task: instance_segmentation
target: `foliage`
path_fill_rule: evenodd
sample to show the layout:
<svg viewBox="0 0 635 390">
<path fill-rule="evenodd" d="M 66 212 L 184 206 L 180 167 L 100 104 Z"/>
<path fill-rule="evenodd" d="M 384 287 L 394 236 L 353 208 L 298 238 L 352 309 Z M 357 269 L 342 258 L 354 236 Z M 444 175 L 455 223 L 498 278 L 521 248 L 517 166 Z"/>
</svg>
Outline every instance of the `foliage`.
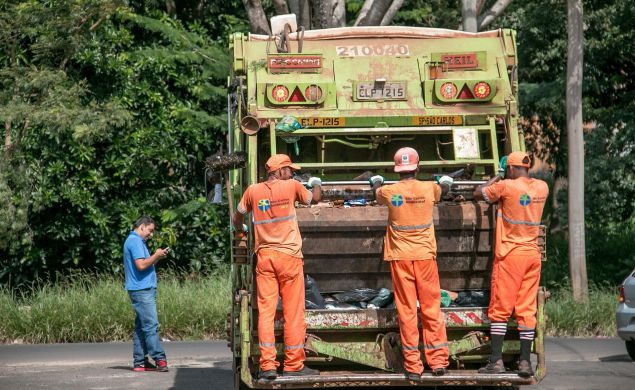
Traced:
<svg viewBox="0 0 635 390">
<path fill-rule="evenodd" d="M 615 282 L 635 266 L 635 258 L 631 256 L 634 233 L 632 227 L 635 217 L 633 164 L 635 98 L 635 58 L 632 54 L 635 50 L 635 33 L 631 21 L 635 15 L 631 2 L 624 0 L 610 1 L 594 0 L 584 2 L 584 24 L 585 28 L 583 102 L 583 113 L 586 126 L 585 141 L 585 195 L 588 273 L 591 280 L 608 280 Z M 530 2 L 513 2 L 496 24 L 518 30 L 520 97 L 522 115 L 539 117 L 543 129 L 542 136 L 552 140 L 550 154 L 556 165 L 556 176 L 567 176 L 566 130 L 560 137 L 559 129 L 566 129 L 565 90 L 566 56 L 566 3 L 555 0 L 542 0 Z M 556 194 L 559 201 L 557 220 L 567 223 L 566 193 Z M 563 245 L 560 251 L 551 253 L 549 257 L 560 256 L 567 257 L 567 246 Z M 549 238 L 566 242 L 566 236 Z M 561 267 L 568 268 L 568 262 L 563 261 Z"/>
<path fill-rule="evenodd" d="M 566 336 L 589 337 L 616 337 L 615 309 L 618 295 L 616 288 L 605 284 L 598 285 L 591 284 L 589 290 L 589 298 L 587 302 L 576 302 L 571 291 L 568 287 L 552 292 L 551 297 L 546 301 L 545 309 L 547 320 L 547 335 L 558 337 Z"/>
<path fill-rule="evenodd" d="M 34 284 L 29 290 L 18 294 L 6 288 L 0 288 L 0 310 L 3 314 L 3 319 L 0 323 L 0 342 L 18 341 L 31 343 L 124 341 L 131 339 L 134 323 L 134 313 L 126 293 L 122 286 L 122 278 L 117 276 L 97 276 L 84 273 L 77 273 L 55 283 Z M 171 339 L 208 339 L 221 337 L 224 329 L 226 314 L 230 305 L 231 287 L 225 266 L 220 272 L 209 277 L 181 280 L 169 271 L 160 270 L 157 294 L 157 308 L 159 316 L 161 336 Z"/>
<path fill-rule="evenodd" d="M 185 26 L 177 20 L 165 16 L 147 17 L 111 1 L 79 0 L 74 2 L 54 1 L 5 2 L 0 23 L 6 28 L 0 38 L 0 81 L 4 85 L 0 94 L 0 120 L 11 127 L 11 146 L 0 154 L 0 194 L 6 207 L 0 214 L 0 281 L 16 284 L 69 267 L 119 271 L 121 266 L 121 245 L 133 221 L 143 214 L 155 216 L 161 227 L 155 245 L 171 244 L 175 254 L 170 261 L 176 266 L 194 270 L 212 269 L 227 257 L 227 234 L 224 228 L 225 212 L 198 199 L 203 193 L 203 159 L 217 148 L 222 136 L 225 99 L 224 80 L 228 66 L 226 54 L 201 25 Z"/>
</svg>

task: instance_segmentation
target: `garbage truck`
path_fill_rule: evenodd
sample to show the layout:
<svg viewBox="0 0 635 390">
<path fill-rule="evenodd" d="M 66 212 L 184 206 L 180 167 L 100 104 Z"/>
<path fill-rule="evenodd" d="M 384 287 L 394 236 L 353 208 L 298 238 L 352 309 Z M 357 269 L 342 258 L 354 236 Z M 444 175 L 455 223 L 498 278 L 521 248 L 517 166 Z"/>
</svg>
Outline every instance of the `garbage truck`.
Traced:
<svg viewBox="0 0 635 390">
<path fill-rule="evenodd" d="M 371 173 L 383 175 L 388 182 L 399 180 L 393 169 L 393 154 L 403 146 L 415 148 L 420 156 L 419 180 L 433 180 L 440 175 L 451 175 L 455 180 L 451 190 L 433 210 L 438 253 L 437 258 L 441 289 L 462 297 L 481 296 L 480 301 L 458 300 L 443 308 L 451 358 L 448 375 L 437 377 L 425 372 L 420 381 L 410 382 L 404 377 L 396 308 L 362 304 L 306 310 L 307 338 L 305 345 L 308 365 L 321 370 L 319 376 L 281 377 L 267 383 L 256 380 L 259 359 L 253 233 L 231 243 L 232 306 L 227 322 L 228 344 L 234 355 L 235 389 L 256 388 L 266 389 L 389 386 L 490 386 L 511 388 L 538 383 L 546 374 L 544 339 L 546 289 L 538 289 L 536 337 L 531 352 L 536 375 L 523 379 L 514 372 L 521 348 L 516 323 L 510 319 L 502 356 L 509 371 L 498 375 L 479 374 L 477 369 L 486 363 L 490 351 L 487 309 L 495 241 L 495 206 L 472 200 L 473 189 L 498 173 L 500 158 L 513 151 L 525 150 L 524 137 L 519 126 L 516 35 L 510 28 L 476 33 L 439 29 L 403 27 L 352 27 L 306 31 L 287 22 L 270 36 L 236 33 L 230 37 L 231 71 L 228 80 L 228 151 L 245 155 L 245 166 L 230 171 L 227 179 L 229 204 L 234 209 L 247 186 L 267 179 L 264 163 L 273 154 L 286 153 L 302 168 L 296 179 L 305 182 L 311 175 L 322 178 L 322 201 L 314 206 L 295 205 L 301 235 L 305 271 L 323 298 L 352 291 L 392 290 L 389 266 L 382 258 L 388 208 L 377 205 L 367 179 Z M 280 309 L 275 318 L 276 347 L 279 359 L 283 359 L 283 317 Z M 291 129 L 278 127 L 284 117 L 294 117 L 301 126 Z M 543 227 L 539 239 L 544 255 L 545 237 Z"/>
</svg>

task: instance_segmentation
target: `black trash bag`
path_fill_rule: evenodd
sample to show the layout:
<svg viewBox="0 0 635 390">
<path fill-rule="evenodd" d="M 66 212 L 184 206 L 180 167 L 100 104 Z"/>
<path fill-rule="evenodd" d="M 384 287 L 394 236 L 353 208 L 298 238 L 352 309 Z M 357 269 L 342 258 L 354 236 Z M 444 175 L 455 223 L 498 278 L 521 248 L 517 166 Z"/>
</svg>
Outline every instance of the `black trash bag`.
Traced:
<svg viewBox="0 0 635 390">
<path fill-rule="evenodd" d="M 348 303 L 352 303 L 367 302 L 375 298 L 378 294 L 378 290 L 367 288 L 359 288 L 339 293 L 332 294 L 335 299 L 340 302 Z"/>
<path fill-rule="evenodd" d="M 393 300 L 393 293 L 386 288 L 381 288 L 378 293 L 376 297 L 375 297 L 368 303 L 368 307 L 373 308 L 382 308 L 388 306 Z"/>
<path fill-rule="evenodd" d="M 454 300 L 450 306 L 455 307 L 485 307 L 489 305 L 490 297 L 489 291 L 475 290 L 471 290 L 467 291 L 462 291 L 458 293 L 458 297 Z"/>
<path fill-rule="evenodd" d="M 314 279 L 308 275 L 305 275 L 304 281 L 305 285 L 305 309 L 325 309 L 325 303 L 324 299 L 320 293 Z"/>
</svg>

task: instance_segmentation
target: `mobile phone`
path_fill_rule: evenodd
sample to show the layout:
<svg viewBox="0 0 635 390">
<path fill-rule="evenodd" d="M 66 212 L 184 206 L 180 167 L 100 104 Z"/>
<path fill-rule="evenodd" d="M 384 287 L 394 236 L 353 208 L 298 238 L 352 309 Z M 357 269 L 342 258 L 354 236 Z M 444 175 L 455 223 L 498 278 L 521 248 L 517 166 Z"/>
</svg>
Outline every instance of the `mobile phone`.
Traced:
<svg viewBox="0 0 635 390">
<path fill-rule="evenodd" d="M 170 253 L 171 252 L 171 248 L 169 246 L 165 248 L 164 251 L 164 252 L 166 255 Z"/>
</svg>

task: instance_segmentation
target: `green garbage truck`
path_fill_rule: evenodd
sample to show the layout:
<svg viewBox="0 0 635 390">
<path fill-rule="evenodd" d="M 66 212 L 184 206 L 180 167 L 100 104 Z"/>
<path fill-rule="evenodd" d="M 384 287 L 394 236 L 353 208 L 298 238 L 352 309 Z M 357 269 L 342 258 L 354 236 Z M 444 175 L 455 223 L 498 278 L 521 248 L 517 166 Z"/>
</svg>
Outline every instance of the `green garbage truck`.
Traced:
<svg viewBox="0 0 635 390">
<path fill-rule="evenodd" d="M 441 289 L 464 296 L 489 294 L 495 239 L 495 207 L 471 199 L 475 187 L 498 173 L 500 156 L 525 148 L 524 137 L 518 125 L 518 98 L 516 33 L 507 29 L 475 33 L 438 29 L 402 27 L 355 27 L 306 31 L 287 25 L 277 34 L 270 36 L 236 33 L 230 39 L 232 66 L 228 82 L 228 151 L 246 154 L 246 165 L 228 174 L 229 204 L 234 208 L 247 186 L 266 179 L 264 163 L 272 154 L 285 153 L 303 168 L 297 179 L 304 182 L 309 175 L 322 177 L 322 202 L 310 207 L 297 204 L 296 212 L 303 240 L 304 270 L 323 296 L 359 289 L 392 289 L 389 267 L 381 257 L 387 219 L 387 208 L 376 204 L 367 179 L 371 173 L 383 175 L 388 181 L 399 179 L 392 170 L 394 152 L 405 145 L 416 149 L 421 157 L 419 180 L 432 180 L 439 175 L 450 174 L 456 179 L 451 191 L 433 210 Z M 544 340 L 545 324 L 544 307 L 547 291 L 539 289 L 536 336 L 533 347 L 535 376 L 521 379 L 513 370 L 519 355 L 519 338 L 515 322 L 511 319 L 504 344 L 504 359 L 510 371 L 499 375 L 478 374 L 477 369 L 486 363 L 490 350 L 487 299 L 470 305 L 453 304 L 443 307 L 451 356 L 448 375 L 437 377 L 425 372 L 420 382 L 408 382 L 403 374 L 395 306 L 307 309 L 307 364 L 321 370 L 320 376 L 282 377 L 266 384 L 255 379 L 259 358 L 255 290 L 253 236 L 232 243 L 231 272 L 233 291 L 231 313 L 228 317 L 228 344 L 234 355 L 235 388 L 300 388 L 374 386 L 518 386 L 538 383 L 546 374 Z M 275 315 L 276 347 L 282 359 L 282 312 Z M 275 128 L 285 116 L 293 116 L 302 125 L 292 129 Z M 539 241 L 544 249 L 544 228 Z"/>
</svg>

